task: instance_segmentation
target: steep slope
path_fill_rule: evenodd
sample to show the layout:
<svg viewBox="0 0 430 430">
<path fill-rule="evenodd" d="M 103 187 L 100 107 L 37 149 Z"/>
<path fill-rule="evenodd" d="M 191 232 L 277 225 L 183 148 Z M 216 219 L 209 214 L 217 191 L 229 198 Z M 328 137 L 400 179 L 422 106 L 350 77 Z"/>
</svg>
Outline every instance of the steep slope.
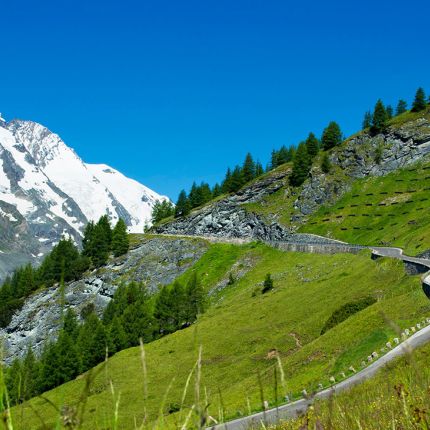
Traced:
<svg viewBox="0 0 430 430">
<path fill-rule="evenodd" d="M 163 428 L 169 428 L 167 423 L 182 422 L 195 400 L 192 387 L 186 397 L 184 411 L 177 412 L 188 376 L 198 355 L 198 346 L 203 346 L 201 391 L 209 403 L 208 413 L 217 419 L 237 416 L 259 408 L 261 402 L 257 371 L 261 376 L 264 399 L 274 402 L 274 370 L 280 357 L 285 373 L 285 386 L 278 380 L 278 396 L 298 397 L 304 387 L 309 393 L 321 383 L 327 384 L 331 374 L 338 378 L 352 366 L 359 370 L 361 361 L 374 351 L 380 351 L 388 340 L 396 336 L 395 326 L 406 328 L 419 322 L 429 311 L 428 300 L 422 292 L 419 278 L 407 277 L 401 264 L 395 261 L 371 261 L 368 255 L 341 255 L 329 256 L 280 252 L 262 245 L 251 244 L 246 246 L 214 245 L 196 265 L 181 276 L 185 280 L 195 270 L 211 279 L 205 285 L 211 295 L 213 305 L 193 326 L 146 345 L 148 397 L 145 401 L 140 348 L 128 349 L 109 359 L 103 372 L 99 373 L 91 389 L 82 428 L 105 427 L 112 417 L 112 397 L 109 380 L 113 383 L 116 393 L 121 392 L 118 421 L 119 428 L 133 428 L 135 420 L 141 423 L 145 408 L 152 422 L 163 413 Z M 49 424 L 56 420 L 58 412 L 43 400 L 36 399 L 15 409 L 15 423 L 20 428 L 36 425 L 39 419 L 34 410 Z M 376 303 L 321 335 L 321 329 L 334 310 L 345 303 L 370 295 L 379 299 Z M 73 409 L 78 403 L 85 386 L 85 378 L 78 378 L 44 395 L 59 408 L 64 404 Z M 272 273 L 275 287 L 271 293 L 261 294 L 262 282 L 267 271 Z M 213 276 L 214 265 L 229 255 L 231 261 L 224 261 L 217 275 Z M 235 273 L 236 283 L 227 285 L 229 271 Z"/>
<path fill-rule="evenodd" d="M 83 228 L 89 220 L 96 220 L 106 213 L 113 223 L 122 217 L 132 231 L 142 232 L 144 226 L 149 220 L 152 207 L 156 201 L 165 198 L 108 166 L 88 166 L 58 136 L 39 124 L 30 121 L 14 120 L 8 123 L 1 119 L 0 124 L 0 217 L 4 228 L 0 234 L 0 279 L 18 265 L 28 261 L 36 263 L 59 239 L 63 235 L 70 236 L 79 244 Z M 15 237 L 15 244 L 8 241 L 9 237 Z"/>
</svg>

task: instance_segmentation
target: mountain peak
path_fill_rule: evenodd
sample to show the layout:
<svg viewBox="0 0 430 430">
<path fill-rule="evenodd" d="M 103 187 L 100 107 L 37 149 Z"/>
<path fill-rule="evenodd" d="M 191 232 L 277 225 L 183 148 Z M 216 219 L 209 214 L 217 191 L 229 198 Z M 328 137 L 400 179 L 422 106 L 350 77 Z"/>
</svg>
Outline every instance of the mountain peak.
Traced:
<svg viewBox="0 0 430 430">
<path fill-rule="evenodd" d="M 9 122 L 2 122 L 0 130 L 0 209 L 0 224 L 5 223 L 4 229 L 25 231 L 32 245 L 18 251 L 28 256 L 27 260 L 42 256 L 56 243 L 62 235 L 69 235 L 79 242 L 84 227 L 88 221 L 97 220 L 103 215 L 108 215 L 113 224 L 121 217 L 127 223 L 130 232 L 142 232 L 146 223 L 150 222 L 152 208 L 156 201 L 166 199 L 138 182 L 125 176 L 115 169 L 105 164 L 86 164 L 59 136 L 40 124 L 32 121 L 16 119 Z M 8 245 L 0 236 L 0 251 L 7 249 Z M 9 265 L 5 270 L 0 260 L 0 276 L 13 267 Z M 11 219 L 20 220 L 12 223 Z"/>
</svg>

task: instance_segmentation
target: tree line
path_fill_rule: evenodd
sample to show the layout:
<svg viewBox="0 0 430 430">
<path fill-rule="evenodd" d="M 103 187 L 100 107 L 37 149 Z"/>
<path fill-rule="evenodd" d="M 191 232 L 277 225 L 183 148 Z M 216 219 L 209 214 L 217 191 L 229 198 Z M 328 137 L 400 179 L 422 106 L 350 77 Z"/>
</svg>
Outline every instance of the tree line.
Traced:
<svg viewBox="0 0 430 430">
<path fill-rule="evenodd" d="M 22 307 L 26 297 L 41 287 L 50 287 L 62 281 L 67 282 L 80 279 L 84 272 L 91 268 L 97 268 L 105 264 L 111 251 L 116 257 L 128 252 L 129 242 L 126 224 L 121 218 L 112 229 L 107 215 L 101 217 L 97 223 L 90 222 L 85 228 L 83 240 L 83 249 L 81 253 L 71 239 L 61 238 L 58 244 L 54 246 L 50 253 L 46 255 L 39 267 L 34 268 L 30 263 L 15 270 L 12 276 L 7 277 L 0 288 L 0 327 L 5 327 L 9 324 L 14 313 Z"/>
<path fill-rule="evenodd" d="M 264 170 L 260 162 L 254 162 L 252 155 L 248 153 L 242 165 L 231 169 L 229 167 L 221 184 L 216 183 L 212 188 L 205 181 L 199 185 L 194 182 L 189 192 L 182 190 L 179 195 L 175 206 L 169 201 L 157 202 L 153 211 L 152 221 L 155 224 L 166 218 L 173 216 L 180 217 L 188 215 L 192 209 L 203 205 L 223 194 L 236 192 L 243 186 L 264 173 L 273 170 L 281 165 L 289 162 L 293 163 L 290 181 L 291 186 L 300 186 L 307 178 L 315 158 L 322 149 L 323 152 L 320 167 L 324 173 L 330 173 L 331 165 L 327 151 L 341 144 L 344 139 L 342 132 L 338 123 L 331 121 L 323 131 L 319 140 L 314 133 L 309 133 L 307 139 L 296 146 L 283 146 L 278 150 L 272 150 L 270 162 Z M 406 100 L 400 99 L 397 104 L 395 112 L 391 105 L 386 105 L 380 100 L 376 102 L 373 112 L 369 111 L 365 113 L 362 125 L 362 129 L 368 129 L 370 133 L 375 135 L 386 130 L 391 118 L 407 112 L 408 106 Z M 416 92 L 411 108 L 411 112 L 419 112 L 425 110 L 430 102 L 430 96 L 427 100 L 423 89 L 419 88 Z"/>
<path fill-rule="evenodd" d="M 101 318 L 98 317 L 93 306 L 85 306 L 78 317 L 70 307 L 65 311 L 62 320 L 62 326 L 56 341 L 46 343 L 40 357 L 36 357 L 30 346 L 23 358 L 14 360 L 6 370 L 5 378 L 11 403 L 16 404 L 42 393 L 72 379 L 103 361 L 106 356 L 110 356 L 123 349 L 138 345 L 140 340 L 147 343 L 192 324 L 204 310 L 206 301 L 204 291 L 195 273 L 185 285 L 176 281 L 173 285 L 162 287 L 156 295 L 151 295 L 143 284 L 134 282 L 118 287 L 113 298 L 105 309 Z"/>
</svg>

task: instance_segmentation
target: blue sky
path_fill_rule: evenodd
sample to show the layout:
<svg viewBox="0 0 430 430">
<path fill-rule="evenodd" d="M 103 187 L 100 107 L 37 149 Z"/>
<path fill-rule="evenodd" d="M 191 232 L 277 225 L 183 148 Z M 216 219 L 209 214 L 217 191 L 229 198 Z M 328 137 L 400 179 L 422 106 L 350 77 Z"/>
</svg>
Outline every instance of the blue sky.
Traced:
<svg viewBox="0 0 430 430">
<path fill-rule="evenodd" d="M 16 117 L 38 121 L 55 131 L 87 162 L 107 163 L 156 190 L 175 199 L 181 188 L 189 188 L 193 180 L 213 182 L 222 178 L 227 166 L 241 162 L 248 150 L 265 165 L 273 148 L 298 143 L 312 130 L 319 135 L 326 124 L 333 119 L 339 122 L 346 135 L 359 129 L 363 114 L 380 97 L 387 103 L 396 104 L 398 98 L 412 99 L 417 87 L 422 86 L 430 93 L 430 65 L 428 25 L 429 1 L 324 1 L 180 0 L 102 1 L 60 0 L 2 2 L 0 34 L 0 110 L 7 119 Z"/>
</svg>

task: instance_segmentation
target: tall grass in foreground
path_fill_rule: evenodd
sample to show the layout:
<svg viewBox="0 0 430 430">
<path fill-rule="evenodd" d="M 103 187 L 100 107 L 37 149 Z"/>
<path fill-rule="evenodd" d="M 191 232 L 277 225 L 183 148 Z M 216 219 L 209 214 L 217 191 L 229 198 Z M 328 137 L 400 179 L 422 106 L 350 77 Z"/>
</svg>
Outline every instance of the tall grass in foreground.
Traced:
<svg viewBox="0 0 430 430">
<path fill-rule="evenodd" d="M 415 362 L 415 355 L 400 359 L 396 364 L 391 364 L 384 369 L 374 378 L 340 395 L 333 397 L 326 401 L 317 401 L 300 417 L 294 420 L 286 421 L 270 429 L 275 430 L 386 430 L 430 430 L 430 368 L 428 360 L 429 347 L 424 355 L 420 350 L 421 359 Z"/>
<path fill-rule="evenodd" d="M 103 430 L 150 430 L 173 429 L 179 430 L 196 429 L 200 430 L 224 421 L 225 411 L 221 391 L 209 395 L 202 381 L 202 347 L 196 351 L 196 360 L 189 373 L 184 386 L 181 401 L 173 414 L 167 400 L 174 378 L 166 389 L 159 406 L 158 415 L 149 417 L 146 410 L 146 404 L 148 397 L 147 368 L 144 344 L 140 343 L 143 387 L 142 396 L 144 400 L 141 418 L 135 417 L 133 426 L 125 428 L 120 424 L 121 400 L 121 393 L 117 391 L 109 375 L 108 361 L 86 373 L 84 387 L 77 401 L 72 404 L 55 405 L 42 395 L 38 397 L 48 403 L 55 409 L 57 418 L 55 424 L 44 422 L 37 410 L 32 410 L 39 418 L 39 424 L 31 429 L 19 420 L 20 405 L 10 411 L 7 391 L 3 371 L 0 365 L 0 430 L 30 430 L 76 430 L 80 429 Z M 343 394 L 333 397 L 327 401 L 315 401 L 314 405 L 299 418 L 281 423 L 271 428 L 273 430 L 412 430 L 430 430 L 430 368 L 428 360 L 430 346 L 425 346 L 412 354 L 400 359 L 386 367 L 373 378 Z M 95 378 L 103 372 L 110 388 L 111 404 L 110 413 L 96 426 L 90 426 L 84 421 L 88 401 Z M 278 356 L 274 369 L 273 393 L 275 401 L 272 405 L 278 407 L 278 396 L 286 391 L 287 385 L 281 361 Z M 219 397 L 220 406 L 216 416 L 210 416 L 208 411 L 211 401 L 211 397 Z M 261 410 L 267 408 L 261 386 Z M 254 412 L 249 405 L 249 413 Z"/>
</svg>

